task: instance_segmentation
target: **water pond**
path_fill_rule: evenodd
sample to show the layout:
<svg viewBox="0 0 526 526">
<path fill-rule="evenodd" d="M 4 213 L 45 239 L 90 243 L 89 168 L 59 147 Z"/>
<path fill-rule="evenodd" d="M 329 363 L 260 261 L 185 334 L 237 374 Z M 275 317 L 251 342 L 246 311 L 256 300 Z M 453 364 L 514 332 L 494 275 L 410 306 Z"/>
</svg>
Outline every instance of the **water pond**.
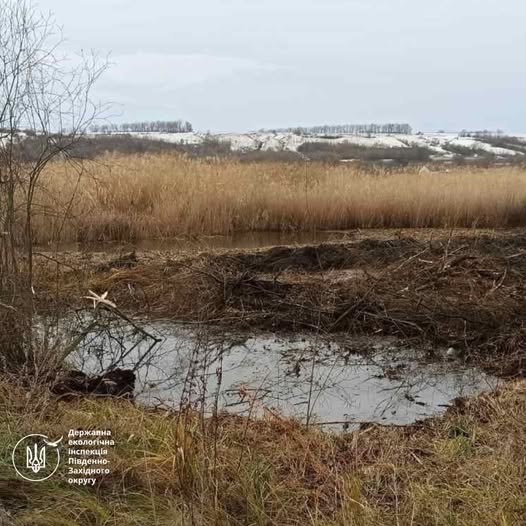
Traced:
<svg viewBox="0 0 526 526">
<path fill-rule="evenodd" d="M 269 411 L 277 414 L 297 417 L 305 421 L 333 428 L 348 429 L 364 422 L 392 424 L 407 424 L 442 412 L 455 397 L 470 396 L 495 388 L 498 380 L 454 357 L 448 356 L 445 349 L 416 349 L 387 338 L 369 338 L 325 337 L 313 335 L 227 334 L 208 328 L 189 327 L 167 322 L 155 322 L 144 327 L 159 340 L 156 344 L 143 338 L 133 327 L 121 327 L 120 337 L 116 337 L 115 331 L 100 333 L 87 339 L 76 357 L 77 366 L 97 373 L 109 365 L 135 368 L 138 376 L 137 391 L 139 400 L 149 405 L 177 407 L 189 405 L 211 412 L 214 408 L 242 414 L 261 414 Z"/>
</svg>

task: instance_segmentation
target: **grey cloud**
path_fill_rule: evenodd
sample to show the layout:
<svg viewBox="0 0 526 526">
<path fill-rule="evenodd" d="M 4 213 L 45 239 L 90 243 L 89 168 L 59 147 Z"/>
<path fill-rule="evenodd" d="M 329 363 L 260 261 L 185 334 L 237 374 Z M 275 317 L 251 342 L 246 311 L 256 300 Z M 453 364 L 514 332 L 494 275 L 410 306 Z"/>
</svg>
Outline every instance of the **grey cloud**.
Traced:
<svg viewBox="0 0 526 526">
<path fill-rule="evenodd" d="M 189 2 L 166 0 L 135 1 L 113 0 L 44 0 L 40 7 L 53 10 L 65 29 L 69 49 L 94 48 L 111 53 L 115 65 L 100 84 L 98 94 L 122 103 L 122 119 L 180 117 L 191 120 L 199 128 L 217 130 L 242 130 L 258 127 L 330 122 L 408 120 L 418 129 L 501 127 L 513 132 L 526 130 L 526 108 L 522 102 L 526 81 L 526 65 L 521 54 L 526 44 L 526 4 L 521 0 L 303 0 L 196 0 Z"/>
</svg>

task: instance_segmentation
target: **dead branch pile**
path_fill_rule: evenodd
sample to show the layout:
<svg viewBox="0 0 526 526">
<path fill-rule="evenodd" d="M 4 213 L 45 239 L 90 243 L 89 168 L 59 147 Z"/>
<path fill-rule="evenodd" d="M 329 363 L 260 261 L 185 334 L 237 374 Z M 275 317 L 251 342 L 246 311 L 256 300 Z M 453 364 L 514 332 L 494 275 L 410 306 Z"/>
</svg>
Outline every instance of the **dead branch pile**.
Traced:
<svg viewBox="0 0 526 526">
<path fill-rule="evenodd" d="M 168 317 L 176 320 L 217 322 L 237 327 L 279 330 L 311 330 L 357 334 L 387 334 L 456 346 L 470 353 L 478 352 L 493 357 L 499 353 L 516 357 L 514 369 L 522 368 L 522 356 L 526 354 L 526 333 L 523 320 L 526 313 L 524 239 L 523 235 L 513 237 L 461 238 L 423 242 L 407 239 L 383 241 L 367 240 L 356 243 L 297 248 L 281 247 L 251 253 L 196 256 L 190 259 L 171 259 L 143 261 L 101 272 L 83 272 L 84 287 L 101 292 L 107 290 L 120 308 L 126 308 L 141 314 Z M 65 293 L 80 285 L 77 278 L 62 283 Z"/>
</svg>

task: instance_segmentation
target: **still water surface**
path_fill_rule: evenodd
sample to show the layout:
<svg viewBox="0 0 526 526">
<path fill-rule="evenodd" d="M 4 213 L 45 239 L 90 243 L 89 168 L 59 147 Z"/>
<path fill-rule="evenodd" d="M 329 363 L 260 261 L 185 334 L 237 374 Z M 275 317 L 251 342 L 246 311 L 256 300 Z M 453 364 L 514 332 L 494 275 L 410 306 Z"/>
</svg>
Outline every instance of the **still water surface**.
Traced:
<svg viewBox="0 0 526 526">
<path fill-rule="evenodd" d="M 498 380 L 459 360 L 448 359 L 444 349 L 422 350 L 400 345 L 396 340 L 334 337 L 330 338 L 312 335 L 279 335 L 260 333 L 250 335 L 222 334 L 210 329 L 198 329 L 167 322 L 157 322 L 145 327 L 160 340 L 145 357 L 152 342 L 143 340 L 132 327 L 124 328 L 117 346 L 115 334 L 101 335 L 87 341 L 77 357 L 77 366 L 97 372 L 110 364 L 137 369 L 138 380 L 137 389 L 139 399 L 149 405 L 204 407 L 206 412 L 211 412 L 216 402 L 219 409 L 242 414 L 262 414 L 267 411 L 344 429 L 362 422 L 405 424 L 440 413 L 457 396 L 471 396 L 496 387 Z"/>
</svg>

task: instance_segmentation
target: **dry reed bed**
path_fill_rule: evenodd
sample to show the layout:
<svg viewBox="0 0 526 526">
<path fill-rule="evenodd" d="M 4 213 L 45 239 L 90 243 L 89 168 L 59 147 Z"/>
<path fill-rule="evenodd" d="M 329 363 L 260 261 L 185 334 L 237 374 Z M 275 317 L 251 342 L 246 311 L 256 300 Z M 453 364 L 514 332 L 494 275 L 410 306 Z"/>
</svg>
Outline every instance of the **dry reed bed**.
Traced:
<svg viewBox="0 0 526 526">
<path fill-rule="evenodd" d="M 38 216 L 34 220 L 34 237 L 39 244 L 59 239 L 63 241 L 129 240 L 184 235 L 222 234 L 260 230 L 282 231 L 287 230 L 346 229 L 357 227 L 497 227 L 526 225 L 526 170 L 511 167 L 484 169 L 455 168 L 450 172 L 419 173 L 416 169 L 390 172 L 380 171 L 365 173 L 347 164 L 261 162 L 249 163 L 232 160 L 197 160 L 178 155 L 157 155 L 127 156 L 110 155 L 85 165 L 82 176 L 65 162 L 52 163 L 44 175 L 36 200 Z"/>
<path fill-rule="evenodd" d="M 396 524 L 448 526 L 519 525 L 526 519 L 524 432 L 526 428 L 526 385 L 524 381 L 508 384 L 494 393 L 459 402 L 443 416 L 403 428 L 372 426 L 344 435 L 328 435 L 273 414 L 260 421 L 220 415 L 217 420 L 159 411 L 149 411 L 128 402 L 95 399 L 69 403 L 59 402 L 40 392 L 26 394 L 3 382 L 0 386 L 0 439 L 5 452 L 23 435 L 38 430 L 56 438 L 71 429 L 111 429 L 117 445 L 110 452 L 112 474 L 103 478 L 95 488 L 78 489 L 65 484 L 66 474 L 36 485 L 15 478 L 10 468 L 1 470 L 0 489 L 3 504 L 16 518 L 16 524 L 38 526 L 113 524 L 146 524 L 259 525 L 366 526 Z"/>
</svg>

